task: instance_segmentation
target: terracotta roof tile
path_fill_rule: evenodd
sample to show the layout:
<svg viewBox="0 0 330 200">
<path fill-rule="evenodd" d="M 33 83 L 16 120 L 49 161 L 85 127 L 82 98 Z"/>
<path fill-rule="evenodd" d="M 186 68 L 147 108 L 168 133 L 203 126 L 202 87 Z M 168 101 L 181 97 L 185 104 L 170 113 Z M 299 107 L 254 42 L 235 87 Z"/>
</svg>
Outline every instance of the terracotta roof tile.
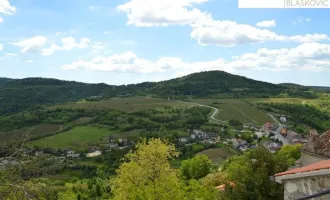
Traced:
<svg viewBox="0 0 330 200">
<path fill-rule="evenodd" d="M 283 172 L 274 175 L 277 176 L 281 176 L 291 174 L 301 173 L 306 172 L 315 171 L 323 169 L 330 169 L 330 160 L 326 160 L 322 161 L 315 163 L 299 168 L 297 168 Z"/>
<path fill-rule="evenodd" d="M 314 151 L 309 148 L 308 145 L 309 144 L 304 144 L 302 148 L 303 151 L 310 152 L 319 155 L 323 156 L 328 157 L 330 158 L 330 130 L 320 136 L 320 144 L 318 148 Z"/>
</svg>

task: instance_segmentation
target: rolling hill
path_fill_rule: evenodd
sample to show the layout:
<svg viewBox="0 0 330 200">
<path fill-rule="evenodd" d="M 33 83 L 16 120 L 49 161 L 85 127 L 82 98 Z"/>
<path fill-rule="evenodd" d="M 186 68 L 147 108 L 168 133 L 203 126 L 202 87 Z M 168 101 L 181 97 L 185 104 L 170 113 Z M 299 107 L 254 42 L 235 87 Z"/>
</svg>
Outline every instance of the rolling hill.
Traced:
<svg viewBox="0 0 330 200">
<path fill-rule="evenodd" d="M 10 79 L 4 78 L 0 78 L 0 99 L 1 103 L 0 108 L 0 115 L 13 113 L 32 108 L 42 105 L 62 103 L 72 101 L 76 101 L 93 96 L 98 96 L 102 98 L 130 95 L 142 95 L 149 94 L 161 97 L 184 98 L 193 97 L 232 98 L 255 97 L 264 97 L 277 96 L 284 93 L 288 96 L 297 97 L 302 96 L 306 98 L 314 96 L 308 92 L 308 88 L 289 87 L 286 85 L 278 85 L 254 80 L 220 71 L 210 71 L 191 74 L 187 76 L 166 81 L 156 82 L 146 82 L 138 84 L 124 85 L 118 86 L 103 84 L 90 84 L 71 81 L 66 81 L 54 79 L 42 78 Z"/>
</svg>

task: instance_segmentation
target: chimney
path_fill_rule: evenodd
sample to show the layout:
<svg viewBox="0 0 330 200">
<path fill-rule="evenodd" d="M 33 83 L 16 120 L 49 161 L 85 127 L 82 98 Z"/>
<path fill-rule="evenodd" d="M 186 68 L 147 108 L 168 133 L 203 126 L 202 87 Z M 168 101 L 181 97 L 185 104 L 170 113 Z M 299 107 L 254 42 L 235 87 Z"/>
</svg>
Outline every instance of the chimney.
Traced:
<svg viewBox="0 0 330 200">
<path fill-rule="evenodd" d="M 313 152 L 315 152 L 318 148 L 320 144 L 320 140 L 319 135 L 316 130 L 312 130 L 309 132 L 308 139 L 308 148 Z"/>
</svg>

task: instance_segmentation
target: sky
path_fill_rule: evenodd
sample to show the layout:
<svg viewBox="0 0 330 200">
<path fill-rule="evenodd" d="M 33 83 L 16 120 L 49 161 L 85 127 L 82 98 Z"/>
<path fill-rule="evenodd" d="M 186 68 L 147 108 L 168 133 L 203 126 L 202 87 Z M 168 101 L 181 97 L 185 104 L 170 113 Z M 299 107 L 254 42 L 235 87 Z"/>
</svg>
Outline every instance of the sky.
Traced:
<svg viewBox="0 0 330 200">
<path fill-rule="evenodd" d="M 153 81 L 166 80 L 201 71 L 220 70 L 258 80 L 276 83 L 288 82 L 307 85 L 330 86 L 330 13 L 328 9 L 239 9 L 237 0 L 58 0 L 54 1 L 36 0 L 0 0 L 0 77 L 18 78 L 35 77 L 43 77 L 94 83 L 104 83 L 116 85 Z"/>
</svg>

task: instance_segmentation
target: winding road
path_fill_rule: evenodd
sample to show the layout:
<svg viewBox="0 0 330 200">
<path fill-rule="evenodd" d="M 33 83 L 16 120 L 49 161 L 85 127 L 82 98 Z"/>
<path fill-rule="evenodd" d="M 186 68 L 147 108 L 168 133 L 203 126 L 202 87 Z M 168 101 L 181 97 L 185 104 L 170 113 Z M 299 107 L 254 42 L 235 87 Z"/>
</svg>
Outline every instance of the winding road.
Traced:
<svg viewBox="0 0 330 200">
<path fill-rule="evenodd" d="M 215 117 L 219 111 L 219 109 L 215 107 L 210 106 L 197 103 L 189 102 L 183 102 L 186 103 L 193 105 L 204 107 L 211 108 L 213 111 L 209 118 L 209 121 L 214 123 L 223 124 L 228 124 L 228 122 L 216 119 Z M 179 101 L 182 102 L 184 101 Z"/>
<path fill-rule="evenodd" d="M 272 114 L 268 113 L 269 116 L 277 123 L 278 123 L 279 127 L 273 132 L 275 135 L 277 139 L 281 141 L 283 145 L 288 144 L 290 143 L 288 139 L 282 136 L 281 131 L 281 129 L 285 126 L 277 120 Z"/>
</svg>

